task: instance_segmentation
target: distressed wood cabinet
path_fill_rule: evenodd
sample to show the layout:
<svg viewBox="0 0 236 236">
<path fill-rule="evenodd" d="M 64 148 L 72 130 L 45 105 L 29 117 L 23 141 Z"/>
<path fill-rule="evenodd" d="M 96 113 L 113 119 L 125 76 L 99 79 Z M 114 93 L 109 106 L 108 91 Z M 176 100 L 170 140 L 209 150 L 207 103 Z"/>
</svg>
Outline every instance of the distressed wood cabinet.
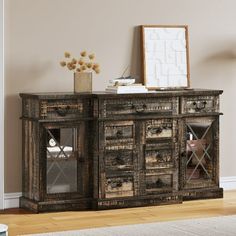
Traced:
<svg viewBox="0 0 236 236">
<path fill-rule="evenodd" d="M 21 207 L 30 209 L 38 212 L 62 210 L 91 209 L 102 209 L 180 203 L 185 200 L 223 197 L 223 189 L 219 187 L 219 95 L 223 92 L 219 90 L 192 90 L 162 91 L 154 93 L 140 94 L 111 94 L 99 92 L 91 94 L 58 93 L 36 94 L 20 94 L 22 99 L 23 159 L 23 195 L 20 200 Z"/>
</svg>

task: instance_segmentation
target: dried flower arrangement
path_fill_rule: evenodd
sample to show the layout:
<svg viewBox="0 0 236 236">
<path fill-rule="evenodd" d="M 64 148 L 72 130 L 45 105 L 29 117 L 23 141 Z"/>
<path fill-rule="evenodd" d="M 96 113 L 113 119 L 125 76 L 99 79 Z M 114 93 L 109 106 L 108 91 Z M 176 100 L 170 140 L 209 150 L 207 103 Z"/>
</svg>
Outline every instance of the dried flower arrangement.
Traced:
<svg viewBox="0 0 236 236">
<path fill-rule="evenodd" d="M 91 72 L 93 71 L 98 74 L 99 72 L 100 74 L 100 68 L 99 64 L 94 62 L 95 56 L 95 54 L 93 53 L 89 54 L 88 55 L 86 51 L 82 51 L 80 54 L 81 57 L 77 60 L 78 59 L 73 58 L 69 52 L 65 52 L 64 55 L 64 57 L 68 60 L 70 61 L 66 62 L 67 61 L 61 61 L 60 64 L 63 67 L 67 67 L 70 71 L 79 72 Z"/>
</svg>

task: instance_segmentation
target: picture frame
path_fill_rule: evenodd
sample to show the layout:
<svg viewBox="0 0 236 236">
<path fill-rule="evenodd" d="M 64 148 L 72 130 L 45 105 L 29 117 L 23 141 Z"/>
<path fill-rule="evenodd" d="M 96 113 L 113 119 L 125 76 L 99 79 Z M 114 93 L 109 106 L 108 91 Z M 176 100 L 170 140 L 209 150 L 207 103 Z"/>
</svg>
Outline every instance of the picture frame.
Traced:
<svg viewBox="0 0 236 236">
<path fill-rule="evenodd" d="M 141 47 L 142 69 L 142 81 L 145 86 L 150 90 L 167 89 L 186 89 L 190 87 L 189 53 L 188 26 L 186 25 L 141 25 Z"/>
</svg>

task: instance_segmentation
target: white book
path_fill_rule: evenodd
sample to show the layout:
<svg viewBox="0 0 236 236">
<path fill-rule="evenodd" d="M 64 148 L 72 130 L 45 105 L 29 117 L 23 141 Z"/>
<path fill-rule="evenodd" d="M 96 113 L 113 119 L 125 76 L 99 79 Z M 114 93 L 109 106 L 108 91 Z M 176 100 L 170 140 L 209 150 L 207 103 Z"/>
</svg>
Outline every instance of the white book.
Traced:
<svg viewBox="0 0 236 236">
<path fill-rule="evenodd" d="M 116 87 L 114 86 L 115 87 L 110 87 L 106 88 L 106 92 L 119 93 L 117 94 L 122 93 L 144 93 L 148 92 L 147 88 L 144 86 L 120 86 Z"/>
<path fill-rule="evenodd" d="M 120 88 L 125 89 L 123 88 L 127 89 L 130 88 L 131 89 L 136 88 L 140 89 L 143 88 L 147 88 L 145 86 L 140 83 L 136 83 L 136 84 L 122 86 L 118 86 L 110 85 L 106 87 L 110 89 L 114 89 L 114 90 L 119 88 L 120 90 Z"/>
</svg>

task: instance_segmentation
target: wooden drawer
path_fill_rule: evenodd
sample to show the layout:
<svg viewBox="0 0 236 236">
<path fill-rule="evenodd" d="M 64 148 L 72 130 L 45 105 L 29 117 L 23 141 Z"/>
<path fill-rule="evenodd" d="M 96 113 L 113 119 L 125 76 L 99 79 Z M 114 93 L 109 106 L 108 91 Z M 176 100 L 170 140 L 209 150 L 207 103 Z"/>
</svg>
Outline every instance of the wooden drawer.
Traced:
<svg viewBox="0 0 236 236">
<path fill-rule="evenodd" d="M 157 143 L 155 144 L 149 144 L 145 145 L 145 169 L 156 169 L 169 168 L 173 168 L 175 165 L 173 156 L 174 154 L 173 145 L 168 144 L 164 143 Z"/>
<path fill-rule="evenodd" d="M 113 177 L 108 177 L 106 178 L 105 191 L 105 198 L 109 198 L 124 197 L 134 196 L 134 183 L 133 176 L 111 176 Z"/>
<path fill-rule="evenodd" d="M 200 113 L 213 112 L 219 112 L 219 100 L 218 96 L 197 96 L 193 97 L 182 97 L 181 106 L 181 113 L 184 114 Z"/>
<path fill-rule="evenodd" d="M 111 145 L 118 146 L 126 145 L 130 143 L 134 143 L 135 133 L 135 125 L 134 121 L 116 121 L 112 122 L 106 122 L 104 123 L 104 127 L 105 145 L 107 146 Z"/>
<path fill-rule="evenodd" d="M 146 121 L 146 130 L 145 128 L 146 134 L 146 139 L 161 138 L 171 138 L 173 135 L 173 119 L 159 119 L 157 120 L 150 120 Z"/>
<path fill-rule="evenodd" d="M 134 155 L 135 155 L 133 150 L 111 150 L 105 152 L 105 168 L 108 170 L 122 170 L 133 169 L 134 167 Z"/>
<path fill-rule="evenodd" d="M 55 100 L 45 100 L 40 102 L 40 117 L 43 119 L 70 119 L 77 118 L 83 116 L 88 116 L 89 114 L 89 100 L 80 100 L 76 99 L 66 100 L 57 100 L 53 99 Z"/>
<path fill-rule="evenodd" d="M 173 172 L 170 171 L 168 172 L 159 173 L 155 172 L 147 172 L 145 177 L 146 185 L 146 194 L 154 194 L 162 192 L 162 193 L 167 192 L 172 192 L 174 187 L 173 184 Z"/>
<path fill-rule="evenodd" d="M 110 117 L 128 115 L 153 115 L 151 114 L 167 115 L 176 114 L 178 110 L 178 102 L 177 98 L 171 98 L 163 98 L 155 99 L 151 98 L 135 99 L 113 99 L 105 100 L 103 104 L 102 116 L 105 117 Z"/>
</svg>

